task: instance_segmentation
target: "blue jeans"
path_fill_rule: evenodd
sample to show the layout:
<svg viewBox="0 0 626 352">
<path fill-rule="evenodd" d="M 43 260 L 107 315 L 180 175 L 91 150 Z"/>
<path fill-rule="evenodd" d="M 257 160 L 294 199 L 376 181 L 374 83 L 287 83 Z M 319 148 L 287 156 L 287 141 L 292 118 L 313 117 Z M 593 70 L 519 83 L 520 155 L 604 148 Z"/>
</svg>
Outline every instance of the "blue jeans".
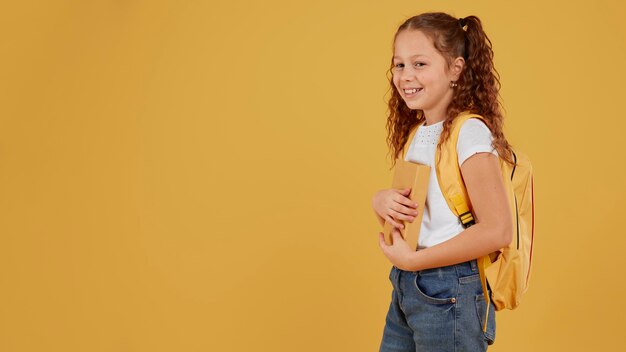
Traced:
<svg viewBox="0 0 626 352">
<path fill-rule="evenodd" d="M 387 315 L 379 352 L 437 351 L 456 352 L 466 351 L 471 352 L 486 351 L 488 346 L 495 342 L 495 307 L 490 303 L 486 333 L 482 330 L 486 308 L 476 259 L 465 262 L 443 267 L 427 269 L 415 272 L 402 270 L 392 266 L 389 277 L 393 287 L 392 298 Z M 490 295 L 491 289 L 487 288 Z"/>
</svg>

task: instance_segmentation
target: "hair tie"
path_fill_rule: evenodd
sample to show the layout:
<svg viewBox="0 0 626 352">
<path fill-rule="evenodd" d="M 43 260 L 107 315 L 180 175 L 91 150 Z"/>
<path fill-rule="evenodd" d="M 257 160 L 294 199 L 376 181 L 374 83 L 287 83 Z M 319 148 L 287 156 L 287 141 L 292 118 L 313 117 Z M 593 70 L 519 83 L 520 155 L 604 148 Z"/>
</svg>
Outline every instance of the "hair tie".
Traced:
<svg viewBox="0 0 626 352">
<path fill-rule="evenodd" d="M 458 20 L 461 27 L 463 29 L 464 26 L 465 28 L 466 22 L 465 18 L 459 18 Z"/>
</svg>

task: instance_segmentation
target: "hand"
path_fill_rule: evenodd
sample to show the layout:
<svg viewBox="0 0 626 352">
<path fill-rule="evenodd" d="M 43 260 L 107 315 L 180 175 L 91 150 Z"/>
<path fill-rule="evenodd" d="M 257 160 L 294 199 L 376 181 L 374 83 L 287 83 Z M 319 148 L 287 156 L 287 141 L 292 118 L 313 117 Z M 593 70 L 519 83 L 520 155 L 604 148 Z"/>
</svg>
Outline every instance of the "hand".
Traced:
<svg viewBox="0 0 626 352">
<path fill-rule="evenodd" d="M 412 250 L 402 236 L 399 230 L 393 227 L 391 234 L 392 236 L 392 245 L 386 245 L 383 232 L 379 232 L 379 244 L 384 254 L 390 261 L 393 265 L 400 269 L 410 271 L 415 271 L 411 266 L 411 256 L 415 255 L 416 251 Z"/>
<path fill-rule="evenodd" d="M 397 220 L 413 222 L 418 213 L 418 204 L 410 199 L 409 196 L 411 189 L 395 189 L 384 189 L 377 192 L 374 196 L 372 202 L 372 206 L 377 215 L 385 221 L 389 223 L 395 228 L 404 228 L 404 224 Z"/>
</svg>

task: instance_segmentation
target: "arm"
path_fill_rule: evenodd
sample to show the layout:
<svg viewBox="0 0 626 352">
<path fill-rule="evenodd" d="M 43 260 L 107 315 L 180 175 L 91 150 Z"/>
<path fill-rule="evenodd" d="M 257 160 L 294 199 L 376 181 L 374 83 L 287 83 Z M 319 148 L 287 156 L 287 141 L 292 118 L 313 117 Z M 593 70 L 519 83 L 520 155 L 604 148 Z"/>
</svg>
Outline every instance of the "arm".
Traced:
<svg viewBox="0 0 626 352">
<path fill-rule="evenodd" d="M 498 157 L 490 153 L 481 152 L 470 157 L 461 165 L 461 171 L 472 205 L 476 223 L 449 240 L 415 252 L 411 252 L 407 261 L 414 271 L 450 265 L 478 258 L 506 246 L 511 242 L 513 222 L 508 203 L 506 192 L 498 162 Z"/>
</svg>

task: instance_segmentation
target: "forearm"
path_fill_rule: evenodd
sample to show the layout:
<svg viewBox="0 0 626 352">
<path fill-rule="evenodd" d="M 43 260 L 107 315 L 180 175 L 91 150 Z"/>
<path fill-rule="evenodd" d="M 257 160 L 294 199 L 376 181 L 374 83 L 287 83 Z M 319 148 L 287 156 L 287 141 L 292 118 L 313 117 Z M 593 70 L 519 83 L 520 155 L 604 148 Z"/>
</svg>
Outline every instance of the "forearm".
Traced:
<svg viewBox="0 0 626 352">
<path fill-rule="evenodd" d="M 485 224 L 477 223 L 450 239 L 434 246 L 425 248 L 411 253 L 409 259 L 409 264 L 414 271 L 437 267 L 452 265 L 481 257 L 502 248 L 503 238 L 505 238 L 503 231 L 497 228 L 486 226 Z"/>
</svg>

